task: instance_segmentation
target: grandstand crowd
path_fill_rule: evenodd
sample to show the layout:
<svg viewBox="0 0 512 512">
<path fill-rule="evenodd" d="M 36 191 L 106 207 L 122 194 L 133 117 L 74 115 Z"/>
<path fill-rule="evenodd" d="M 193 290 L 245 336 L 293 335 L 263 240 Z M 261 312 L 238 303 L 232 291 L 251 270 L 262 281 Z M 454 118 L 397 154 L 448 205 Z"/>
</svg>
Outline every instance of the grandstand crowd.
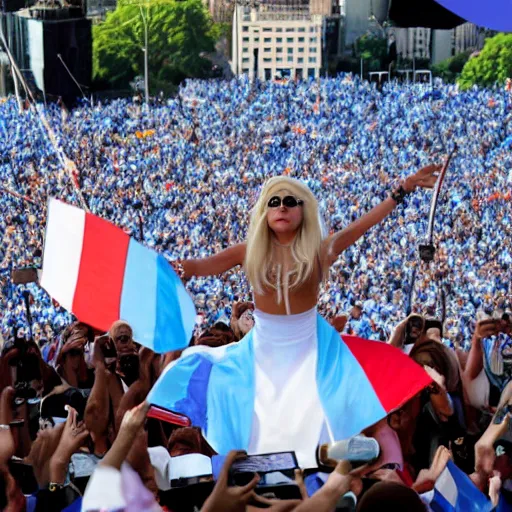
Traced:
<svg viewBox="0 0 512 512">
<path fill-rule="evenodd" d="M 503 88 L 459 90 L 456 85 L 387 83 L 380 89 L 349 74 L 316 82 L 188 81 L 175 98 L 146 105 L 125 99 L 93 104 L 86 100 L 70 112 L 57 103 L 21 111 L 14 97 L 0 103 L 0 317 L 3 342 L 0 365 L 3 394 L 0 403 L 0 460 L 5 510 L 63 510 L 73 504 L 84 510 L 195 510 L 251 510 L 250 498 L 273 510 L 334 510 L 340 497 L 351 491 L 358 499 L 358 510 L 408 510 L 429 510 L 426 497 L 451 458 L 489 499 L 489 508 L 512 506 L 512 436 L 507 432 L 512 400 L 512 280 L 512 94 Z M 73 318 L 34 283 L 19 286 L 11 278 L 13 269 L 41 267 L 47 202 L 52 196 L 83 207 L 119 226 L 143 244 L 163 254 L 169 261 L 208 256 L 245 239 L 252 209 L 263 184 L 271 176 L 284 175 L 301 179 L 318 198 L 326 235 L 339 230 L 384 199 L 394 183 L 431 162 L 442 163 L 456 146 L 442 189 L 435 221 L 435 260 L 429 264 L 421 261 L 418 248 L 427 235 L 431 191 L 418 191 L 336 261 L 319 297 L 318 311 L 341 332 L 393 344 L 430 369 L 436 385 L 388 417 L 383 427 L 399 445 L 400 456 L 361 475 L 348 474 L 340 465 L 313 497 L 303 474 L 295 475 L 302 494 L 289 501 L 254 497 L 252 486 L 240 497 L 220 477 L 204 506 L 201 493 L 166 496 L 153 448 L 161 448 L 173 458 L 196 452 L 211 458 L 213 452 L 194 428 L 172 430 L 151 419 L 146 434 L 140 435 L 146 412 L 140 404 L 163 368 L 180 354 L 159 356 L 134 344 L 129 326 L 117 322 L 108 333 L 115 348 L 112 361 L 103 350 L 106 339 Z M 193 343 L 219 346 L 240 340 L 253 325 L 250 286 L 241 268 L 213 278 L 193 278 L 186 283 L 199 313 Z M 29 358 L 24 366 L 29 389 L 14 415 L 25 425 L 2 429 L 12 421 L 13 378 L 9 370 L 23 357 Z M 14 454 L 30 467 L 36 483 L 30 489 L 26 469 L 5 469 Z M 114 500 L 98 482 L 109 477 L 120 490 Z M 64 423 L 54 422 L 65 405 L 72 406 Z M 82 502 L 83 476 L 92 476 Z M 76 165 L 63 169 L 62 153 Z M 45 413 L 37 400 L 49 396 Z M 56 140 L 42 123 L 44 115 Z"/>
</svg>

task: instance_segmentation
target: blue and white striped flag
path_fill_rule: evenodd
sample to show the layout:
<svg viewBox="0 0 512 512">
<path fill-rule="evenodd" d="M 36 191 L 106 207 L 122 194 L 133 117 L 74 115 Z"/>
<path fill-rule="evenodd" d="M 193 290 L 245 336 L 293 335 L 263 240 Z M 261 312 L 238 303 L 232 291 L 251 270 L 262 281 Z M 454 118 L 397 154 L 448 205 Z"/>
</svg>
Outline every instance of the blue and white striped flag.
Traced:
<svg viewBox="0 0 512 512">
<path fill-rule="evenodd" d="M 476 487 L 466 474 L 462 471 L 450 460 L 445 469 L 436 482 L 432 500 L 429 505 L 433 512 L 489 512 L 494 509 L 491 501 Z"/>
</svg>

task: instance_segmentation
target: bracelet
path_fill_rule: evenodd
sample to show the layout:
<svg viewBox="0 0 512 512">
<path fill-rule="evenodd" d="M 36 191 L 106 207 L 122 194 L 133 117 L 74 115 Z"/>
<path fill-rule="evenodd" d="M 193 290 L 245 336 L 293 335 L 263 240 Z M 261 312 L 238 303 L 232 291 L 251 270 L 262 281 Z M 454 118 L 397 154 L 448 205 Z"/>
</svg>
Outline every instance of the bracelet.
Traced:
<svg viewBox="0 0 512 512">
<path fill-rule="evenodd" d="M 399 205 L 403 203 L 406 195 L 407 195 L 407 193 L 403 187 L 404 186 L 400 184 L 391 191 L 390 195 L 391 199 L 392 199 Z"/>
<path fill-rule="evenodd" d="M 10 426 L 5 424 L 0 424 L 0 431 L 6 431 L 10 430 Z"/>
<path fill-rule="evenodd" d="M 55 492 L 59 490 L 61 490 L 66 486 L 63 484 L 51 482 L 48 485 L 48 490 L 51 492 Z"/>
</svg>

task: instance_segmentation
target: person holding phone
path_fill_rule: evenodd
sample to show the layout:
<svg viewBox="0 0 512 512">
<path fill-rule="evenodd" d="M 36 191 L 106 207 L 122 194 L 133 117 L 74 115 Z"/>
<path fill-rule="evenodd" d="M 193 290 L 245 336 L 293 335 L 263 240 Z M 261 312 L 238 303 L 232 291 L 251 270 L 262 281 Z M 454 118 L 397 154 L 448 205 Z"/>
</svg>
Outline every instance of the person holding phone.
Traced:
<svg viewBox="0 0 512 512">
<path fill-rule="evenodd" d="M 512 379 L 512 322 L 508 313 L 502 313 L 498 318 L 486 317 L 482 318 L 477 322 L 471 342 L 471 346 L 464 374 L 465 385 L 471 405 L 478 407 L 495 407 L 499 402 L 501 394 Z"/>
<path fill-rule="evenodd" d="M 409 177 L 391 191 L 389 197 L 340 232 L 324 237 L 316 199 L 308 187 L 298 180 L 282 176 L 268 179 L 253 209 L 246 243 L 235 245 L 211 257 L 175 262 L 174 266 L 181 278 L 216 275 L 225 272 L 238 265 L 242 265 L 253 289 L 255 308 L 254 314 L 255 324 L 252 333 L 255 380 L 254 412 L 250 429 L 246 426 L 233 428 L 233 435 L 248 440 L 249 453 L 267 453 L 286 450 L 295 450 L 302 466 L 314 463 L 306 453 L 318 444 L 321 438 L 343 436 L 346 431 L 339 421 L 332 418 L 334 405 L 329 406 L 319 391 L 327 389 L 327 382 L 318 382 L 316 364 L 319 346 L 326 350 L 331 339 L 335 343 L 339 342 L 339 336 L 331 326 L 325 325 L 318 319 L 317 306 L 320 286 L 327 278 L 329 270 L 340 254 L 355 243 L 371 228 L 385 219 L 416 188 L 433 188 L 440 166 L 431 165 L 421 169 Z M 334 379 L 330 384 L 334 388 L 339 387 L 341 377 L 330 376 Z M 217 440 L 221 449 L 228 438 L 225 434 Z M 318 339 L 320 329 L 326 340 Z"/>
</svg>

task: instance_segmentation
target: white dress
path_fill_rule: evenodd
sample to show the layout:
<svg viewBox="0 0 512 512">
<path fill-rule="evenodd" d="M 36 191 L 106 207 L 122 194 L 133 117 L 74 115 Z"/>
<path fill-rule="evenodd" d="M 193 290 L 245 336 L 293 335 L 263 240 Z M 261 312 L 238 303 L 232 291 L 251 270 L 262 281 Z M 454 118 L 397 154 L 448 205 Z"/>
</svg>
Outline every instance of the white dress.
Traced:
<svg viewBox="0 0 512 512">
<path fill-rule="evenodd" d="M 255 405 L 249 449 L 249 454 L 261 454 L 286 451 L 295 451 L 301 468 L 317 467 L 314 449 L 318 444 L 329 440 L 324 413 L 318 393 L 316 374 L 317 362 L 317 312 L 314 308 L 306 312 L 294 315 L 273 315 L 256 310 L 253 332 L 255 364 Z"/>
</svg>

